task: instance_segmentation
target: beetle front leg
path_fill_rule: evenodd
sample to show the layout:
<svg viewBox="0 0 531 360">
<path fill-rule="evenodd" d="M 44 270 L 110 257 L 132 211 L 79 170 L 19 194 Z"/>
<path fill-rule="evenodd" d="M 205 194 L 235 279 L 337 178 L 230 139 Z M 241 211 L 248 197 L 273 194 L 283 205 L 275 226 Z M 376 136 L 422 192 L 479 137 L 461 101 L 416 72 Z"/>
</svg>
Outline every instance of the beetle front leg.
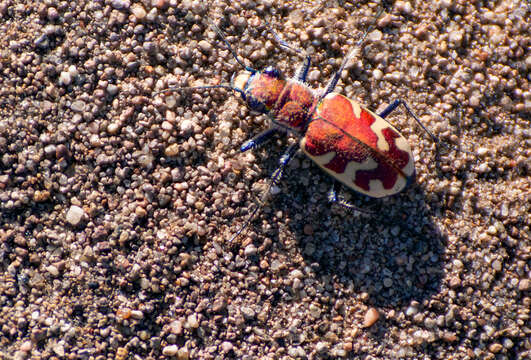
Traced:
<svg viewBox="0 0 531 360">
<path fill-rule="evenodd" d="M 242 144 L 239 151 L 243 152 L 247 151 L 251 149 L 256 149 L 267 141 L 271 139 L 272 136 L 278 132 L 279 132 L 279 130 L 275 128 L 270 128 L 257 135 L 251 139 Z"/>
</svg>

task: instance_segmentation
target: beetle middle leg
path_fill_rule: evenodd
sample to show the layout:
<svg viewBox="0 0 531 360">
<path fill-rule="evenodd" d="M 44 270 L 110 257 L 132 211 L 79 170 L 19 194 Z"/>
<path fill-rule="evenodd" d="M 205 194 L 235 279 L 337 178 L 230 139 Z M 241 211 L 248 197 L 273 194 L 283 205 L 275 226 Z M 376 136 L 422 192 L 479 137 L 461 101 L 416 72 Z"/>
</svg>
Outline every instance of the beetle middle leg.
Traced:
<svg viewBox="0 0 531 360">
<path fill-rule="evenodd" d="M 249 225 L 257 213 L 261 210 L 265 203 L 270 193 L 273 186 L 277 185 L 283 175 L 285 167 L 286 167 L 298 150 L 299 144 L 297 143 L 290 146 L 285 153 L 280 157 L 278 168 L 274 171 L 269 180 L 268 186 L 262 194 L 255 209 L 251 213 L 245 222 L 237 232 L 230 238 L 229 243 L 238 237 Z"/>
<path fill-rule="evenodd" d="M 383 110 L 379 115 L 380 117 L 384 118 L 397 108 L 399 105 L 403 105 L 409 115 L 413 117 L 414 119 L 421 127 L 431 138 L 437 145 L 439 143 L 439 139 L 428 130 L 422 123 L 416 114 L 412 111 L 410 107 L 404 100 L 400 99 L 396 99 Z"/>
</svg>

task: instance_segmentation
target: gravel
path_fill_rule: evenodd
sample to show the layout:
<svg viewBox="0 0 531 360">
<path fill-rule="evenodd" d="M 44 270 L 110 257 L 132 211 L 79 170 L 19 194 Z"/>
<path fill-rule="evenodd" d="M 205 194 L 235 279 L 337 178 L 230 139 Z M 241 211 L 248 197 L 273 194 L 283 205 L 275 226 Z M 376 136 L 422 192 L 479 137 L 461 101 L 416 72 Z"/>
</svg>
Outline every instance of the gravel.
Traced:
<svg viewBox="0 0 531 360">
<path fill-rule="evenodd" d="M 467 1 L 396 2 L 375 18 L 381 8 L 373 3 L 356 2 L 266 1 L 44 1 L 0 1 L 0 277 L 0 358 L 156 359 L 359 358 L 517 359 L 531 357 L 530 301 L 531 110 L 529 32 L 531 13 L 526 2 L 505 0 L 485 5 Z M 228 242 L 254 209 L 285 147 L 298 141 L 293 137 L 279 138 L 256 150 L 241 155 L 239 145 L 268 126 L 267 117 L 253 115 L 235 93 L 223 89 L 162 92 L 165 88 L 225 84 L 241 68 L 209 23 L 217 24 L 244 63 L 258 69 L 274 64 L 290 76 L 302 59 L 280 48 L 264 20 L 286 41 L 311 55 L 313 64 L 307 81 L 314 88 L 323 87 L 371 24 L 375 23 L 358 52 L 342 73 L 336 90 L 379 112 L 395 98 L 405 98 L 429 130 L 450 147 L 438 146 L 400 109 L 387 118 L 408 138 L 416 158 L 416 183 L 396 196 L 376 201 L 342 190 L 358 207 L 370 209 L 374 215 L 349 213 L 326 202 L 332 180 L 301 154 L 287 167 L 282 181 L 242 235 Z"/>
</svg>

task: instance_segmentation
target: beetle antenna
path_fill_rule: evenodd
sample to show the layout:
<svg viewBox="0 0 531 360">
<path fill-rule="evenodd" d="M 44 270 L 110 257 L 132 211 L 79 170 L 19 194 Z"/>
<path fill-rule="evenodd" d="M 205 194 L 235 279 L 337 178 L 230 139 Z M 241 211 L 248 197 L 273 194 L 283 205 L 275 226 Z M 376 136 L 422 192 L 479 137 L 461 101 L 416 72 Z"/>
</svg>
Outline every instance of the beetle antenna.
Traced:
<svg viewBox="0 0 531 360">
<path fill-rule="evenodd" d="M 227 85 L 206 85 L 204 86 L 193 86 L 189 87 L 189 86 L 184 87 L 176 86 L 171 86 L 165 89 L 155 92 L 154 95 L 156 95 L 170 91 L 188 90 L 192 90 L 211 89 L 220 88 L 229 90 L 237 92 L 245 98 L 245 94 L 243 90 L 238 88 Z"/>
<path fill-rule="evenodd" d="M 243 67 L 246 70 L 253 73 L 258 71 L 246 65 L 245 65 L 234 50 L 217 25 L 216 26 L 213 22 L 209 21 L 212 28 L 219 36 L 225 44 L 239 65 Z"/>
</svg>

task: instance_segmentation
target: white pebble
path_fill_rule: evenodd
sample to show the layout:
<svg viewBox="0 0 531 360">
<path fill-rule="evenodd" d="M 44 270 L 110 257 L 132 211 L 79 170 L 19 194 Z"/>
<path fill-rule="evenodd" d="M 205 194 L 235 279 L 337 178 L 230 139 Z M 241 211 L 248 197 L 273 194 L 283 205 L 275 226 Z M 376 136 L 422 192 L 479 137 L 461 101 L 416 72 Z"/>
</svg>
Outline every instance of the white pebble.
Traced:
<svg viewBox="0 0 531 360">
<path fill-rule="evenodd" d="M 66 215 L 66 221 L 72 225 L 75 226 L 79 225 L 79 224 L 83 219 L 85 215 L 85 213 L 83 209 L 78 206 L 74 205 L 72 206 L 71 206 Z"/>
<path fill-rule="evenodd" d="M 166 356 L 173 356 L 177 354 L 178 350 L 178 349 L 177 345 L 171 345 L 164 347 L 162 351 L 162 354 Z"/>
</svg>

